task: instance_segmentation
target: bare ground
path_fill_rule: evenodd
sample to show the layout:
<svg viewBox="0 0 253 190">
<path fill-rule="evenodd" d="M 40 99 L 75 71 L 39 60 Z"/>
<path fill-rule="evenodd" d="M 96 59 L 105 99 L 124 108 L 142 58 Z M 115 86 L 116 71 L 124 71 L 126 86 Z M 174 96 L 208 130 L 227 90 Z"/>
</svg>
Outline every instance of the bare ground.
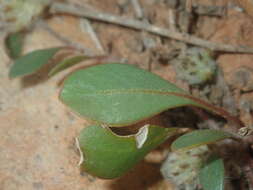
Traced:
<svg viewBox="0 0 253 190">
<path fill-rule="evenodd" d="M 1 40 L 0 59 L 0 136 L 0 190 L 61 190 L 65 189 L 78 190 L 115 190 L 134 189 L 138 190 L 145 189 L 172 189 L 169 183 L 163 180 L 159 172 L 159 163 L 144 161 L 134 169 L 120 179 L 110 180 L 96 179 L 85 174 L 81 176 L 78 165 L 79 156 L 75 146 L 75 138 L 87 122 L 71 114 L 58 99 L 59 88 L 58 81 L 63 77 L 64 73 L 47 80 L 43 73 L 21 79 L 9 79 L 8 74 L 11 63 L 4 50 L 2 36 Z M 162 55 L 167 53 L 168 49 L 164 48 L 167 41 L 157 36 L 109 24 L 96 22 L 92 24 L 104 48 L 115 59 L 127 59 L 128 63 L 136 64 L 143 68 L 147 69 L 151 59 L 152 63 L 152 71 L 184 88 L 188 86 L 184 82 L 176 80 L 175 72 L 170 64 L 162 64 L 154 58 L 154 54 L 158 53 Z M 241 12 L 231 9 L 226 16 L 219 18 L 211 18 L 205 17 L 200 23 L 196 34 L 211 41 L 221 42 L 233 44 L 243 44 L 253 47 L 253 26 L 251 17 Z M 67 38 L 83 44 L 94 52 L 100 52 L 87 33 L 81 30 L 79 24 L 79 19 L 69 16 L 57 15 L 48 20 L 50 26 Z M 223 70 L 226 81 L 233 87 L 232 79 L 235 73 L 240 67 L 245 66 L 253 69 L 253 55 L 231 54 L 220 54 L 217 62 Z M 38 26 L 26 37 L 24 53 L 36 49 L 57 46 L 63 44 L 45 30 Z M 148 2 L 143 0 L 141 5 L 145 8 L 147 16 L 156 24 L 166 28 L 167 8 L 161 3 L 152 4 L 153 0 Z M 111 0 L 103 1 L 77 1 L 81 3 L 86 3 L 106 12 L 120 14 L 119 2 Z M 153 40 L 157 46 L 155 50 L 143 50 L 142 39 L 144 35 Z M 243 94 L 237 92 L 237 106 L 242 98 L 253 101 L 253 95 L 251 91 Z M 240 117 L 247 124 L 252 124 L 252 115 L 247 115 L 240 109 Z M 124 15 L 134 17 L 133 7 L 127 6 Z M 151 158 L 161 160 L 159 153 L 151 153 Z"/>
</svg>

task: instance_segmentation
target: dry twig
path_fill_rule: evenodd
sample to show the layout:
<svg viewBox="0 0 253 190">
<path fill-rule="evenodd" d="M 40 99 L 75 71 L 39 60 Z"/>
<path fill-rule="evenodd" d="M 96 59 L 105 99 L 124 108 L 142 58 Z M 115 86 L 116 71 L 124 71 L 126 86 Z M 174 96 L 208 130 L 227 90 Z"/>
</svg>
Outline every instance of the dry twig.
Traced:
<svg viewBox="0 0 253 190">
<path fill-rule="evenodd" d="M 201 15 L 214 16 L 219 17 L 224 16 L 226 11 L 225 10 L 225 6 L 211 6 L 199 5 L 195 4 L 194 6 L 193 4 L 193 10 L 196 14 Z"/>
<path fill-rule="evenodd" d="M 41 21 L 40 20 L 39 25 L 53 36 L 57 39 L 66 44 L 69 46 L 73 47 L 78 50 L 85 53 L 86 55 L 91 56 L 95 56 L 94 52 L 90 49 L 86 47 L 84 47 L 84 45 L 79 43 L 73 42 L 67 38 L 54 31 L 48 24 L 43 21 Z"/>
<path fill-rule="evenodd" d="M 192 0 L 186 0 L 186 4 L 185 7 L 187 12 L 190 13 L 192 12 L 192 4 L 193 4 Z"/>
<path fill-rule="evenodd" d="M 176 31 L 177 31 L 176 22 L 176 13 L 174 9 L 169 9 L 168 11 L 169 17 L 168 22 L 169 20 L 169 26 L 171 30 Z"/>
<path fill-rule="evenodd" d="M 214 51 L 230 52 L 243 53 L 253 53 L 253 48 L 245 46 L 236 46 L 218 43 L 208 41 L 188 34 L 182 33 L 167 29 L 163 28 L 140 21 L 133 19 L 126 18 L 110 14 L 97 11 L 91 11 L 83 7 L 62 3 L 53 3 L 49 11 L 53 14 L 68 14 L 76 16 L 83 17 L 90 19 L 109 23 L 119 25 L 130 28 L 138 30 L 144 30 L 154 34 L 173 39 L 185 42 L 185 43 L 203 47 L 210 49 Z"/>
<path fill-rule="evenodd" d="M 100 41 L 95 32 L 88 19 L 83 18 L 83 19 L 80 20 L 80 24 L 82 29 L 83 27 L 85 31 L 88 32 L 91 38 L 94 42 L 97 48 L 98 49 L 100 50 L 102 55 L 106 54 L 105 53 L 104 49 L 101 43 L 100 42 Z"/>
<path fill-rule="evenodd" d="M 132 5 L 134 9 L 136 16 L 138 19 L 142 19 L 144 17 L 143 12 L 143 11 L 140 5 L 139 0 L 131 0 Z"/>
</svg>

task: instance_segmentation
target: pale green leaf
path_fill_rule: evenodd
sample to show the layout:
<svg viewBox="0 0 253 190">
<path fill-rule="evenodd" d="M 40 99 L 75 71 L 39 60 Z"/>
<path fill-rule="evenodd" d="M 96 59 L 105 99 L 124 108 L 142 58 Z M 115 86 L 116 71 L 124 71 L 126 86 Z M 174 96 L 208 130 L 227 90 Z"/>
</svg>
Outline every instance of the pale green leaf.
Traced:
<svg viewBox="0 0 253 190">
<path fill-rule="evenodd" d="M 200 183 L 202 186 L 204 190 L 224 190 L 224 180 L 225 172 L 223 160 L 220 158 L 215 157 L 211 157 L 201 170 L 199 176 Z"/>
<path fill-rule="evenodd" d="M 122 175 L 138 163 L 148 152 L 156 147 L 163 142 L 169 137 L 175 134 L 178 129 L 174 128 L 164 128 L 156 126 L 146 126 L 142 129 L 141 134 L 139 133 L 139 139 L 137 139 L 136 135 L 126 136 L 119 136 L 114 134 L 110 129 L 99 126 L 90 126 L 83 129 L 79 137 L 79 145 L 83 155 L 84 159 L 81 166 L 85 171 L 95 176 L 102 178 L 114 178 L 118 177 Z M 145 131 L 142 130 L 145 128 Z"/>
<path fill-rule="evenodd" d="M 16 60 L 15 61 L 11 68 L 9 75 L 11 78 L 23 76 L 32 74 L 40 69 L 43 65 L 48 64 L 49 60 L 56 54 L 56 52 L 60 50 L 62 48 L 50 48 L 48 49 L 36 50 L 29 53 L 21 57 Z"/>
<path fill-rule="evenodd" d="M 88 56 L 76 56 L 68 58 L 67 58 L 62 61 L 56 65 L 56 66 L 51 69 L 48 75 L 51 76 L 55 75 L 57 73 L 74 65 L 81 62 L 82 61 L 88 58 L 86 57 Z"/>
<path fill-rule="evenodd" d="M 158 76 L 149 72 L 127 64 L 104 64 L 77 71 L 72 74 L 65 80 L 63 88 L 60 95 L 60 99 L 76 113 L 89 119 L 115 126 L 131 124 L 160 113 L 161 112 L 170 108 L 188 105 L 192 105 L 209 108 L 206 106 L 201 104 L 194 100 L 190 99 L 188 94 L 186 92 Z"/>
<path fill-rule="evenodd" d="M 174 141 L 171 146 L 171 149 L 174 151 L 179 150 L 183 150 L 192 148 L 206 144 L 214 143 L 215 142 L 228 138 L 232 137 L 232 135 L 226 132 L 219 130 L 215 130 L 206 129 L 202 130 L 197 130 L 193 131 L 181 136 Z"/>
</svg>

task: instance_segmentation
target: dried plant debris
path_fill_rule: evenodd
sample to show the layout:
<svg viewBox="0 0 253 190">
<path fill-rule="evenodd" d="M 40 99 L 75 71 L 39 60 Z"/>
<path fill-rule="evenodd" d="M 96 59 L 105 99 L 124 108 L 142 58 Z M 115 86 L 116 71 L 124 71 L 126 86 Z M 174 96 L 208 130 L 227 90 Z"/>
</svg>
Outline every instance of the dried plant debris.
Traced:
<svg viewBox="0 0 253 190">
<path fill-rule="evenodd" d="M 253 15 L 253 4 L 252 0 L 236 0 L 236 1 L 246 12 L 246 13 L 252 17 Z"/>
<path fill-rule="evenodd" d="M 3 30 L 9 32 L 17 32 L 25 29 L 30 25 L 31 25 L 34 20 L 38 17 L 49 4 L 51 0 L 10 0 L 0 0 L 0 30 Z"/>
<path fill-rule="evenodd" d="M 248 113 L 252 113 L 253 111 L 253 98 L 246 96 L 242 96 L 240 99 L 239 103 L 239 107 L 241 111 Z"/>
<path fill-rule="evenodd" d="M 126 27 L 137 30 L 146 31 L 166 38 L 170 38 L 176 40 L 181 41 L 185 43 L 199 46 L 204 47 L 210 49 L 214 51 L 230 52 L 251 53 L 253 52 L 253 48 L 245 46 L 235 46 L 231 45 L 212 42 L 190 35 L 184 32 L 182 33 L 174 31 L 170 29 L 160 27 L 145 22 L 116 15 L 102 12 L 94 9 L 92 11 L 84 7 L 72 5 L 64 3 L 54 3 L 50 8 L 49 13 L 54 14 L 68 14 L 89 19 L 112 24 Z"/>
<path fill-rule="evenodd" d="M 240 67 L 235 71 L 232 77 L 231 85 L 233 88 L 241 90 L 243 92 L 249 92 L 253 91 L 253 69 L 249 67 L 243 66 Z"/>
<path fill-rule="evenodd" d="M 208 83 L 204 83 L 204 85 L 198 86 L 193 86 L 196 87 L 191 89 L 191 93 L 216 105 L 224 108 L 234 115 L 238 115 L 238 110 L 236 101 L 234 95 L 234 94 L 231 90 L 231 89 L 225 80 L 223 74 L 222 70 L 217 65 L 216 68 L 215 76 L 213 76 L 213 80 Z"/>
<path fill-rule="evenodd" d="M 217 101 L 217 105 L 219 105 L 225 108 L 230 111 L 231 114 L 237 115 L 238 111 L 236 101 L 234 96 L 233 98 L 233 93 L 232 93 L 230 88 L 226 81 L 225 81 L 223 72 L 222 71 L 220 68 L 217 69 L 216 84 L 212 85 L 210 97 L 210 100 L 213 102 Z M 216 88 L 216 93 L 215 91 Z"/>
<path fill-rule="evenodd" d="M 225 10 L 226 10 L 224 6 L 214 6 L 198 5 L 194 4 L 193 6 L 193 10 L 196 14 L 201 15 L 214 16 L 218 16 L 220 17 L 225 15 Z"/>
<path fill-rule="evenodd" d="M 166 160 L 163 164 L 161 168 L 161 171 L 164 178 L 169 180 L 175 185 L 175 189 L 178 190 L 200 190 L 198 178 L 198 174 L 203 164 L 207 159 L 210 155 L 210 149 L 205 145 L 196 148 L 184 151 L 176 152 L 170 152 Z"/>
<path fill-rule="evenodd" d="M 117 3 L 117 5 L 119 9 L 120 14 L 124 14 L 128 12 L 130 9 L 130 1 L 128 0 L 118 0 Z"/>
<path fill-rule="evenodd" d="M 185 0 L 171 0 L 166 1 L 167 6 L 172 9 L 176 12 L 175 17 L 175 21 L 174 21 L 176 25 L 177 29 L 179 29 L 181 32 L 188 33 L 189 31 L 192 27 L 192 22 L 194 18 L 194 16 L 188 9 L 187 5 L 187 1 Z"/>
<path fill-rule="evenodd" d="M 177 75 L 178 78 L 186 81 L 191 85 L 200 85 L 212 80 L 215 75 L 216 69 L 216 65 L 215 61 L 212 57 L 208 50 L 202 48 L 198 48 L 194 47 L 193 48 L 189 48 L 181 53 L 178 58 L 173 61 L 173 64 L 175 68 Z"/>
</svg>

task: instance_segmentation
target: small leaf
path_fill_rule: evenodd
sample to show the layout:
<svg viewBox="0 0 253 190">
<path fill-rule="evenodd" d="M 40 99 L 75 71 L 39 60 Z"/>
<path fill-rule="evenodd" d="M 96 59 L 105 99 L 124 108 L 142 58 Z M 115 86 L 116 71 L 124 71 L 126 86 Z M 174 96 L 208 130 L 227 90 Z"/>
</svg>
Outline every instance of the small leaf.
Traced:
<svg viewBox="0 0 253 190">
<path fill-rule="evenodd" d="M 15 59 L 19 57 L 20 56 L 22 51 L 23 43 L 24 34 L 22 32 L 18 32 L 16 33 L 12 33 L 8 35 L 5 41 L 5 45 L 7 49 L 8 53 L 10 57 Z"/>
<path fill-rule="evenodd" d="M 64 86 L 61 92 L 60 97 L 61 101 L 71 108 L 75 112 L 87 119 L 97 121 L 101 123 L 105 123 L 111 126 L 122 126 L 131 124 L 158 114 L 168 109 L 177 107 L 190 105 L 204 108 L 205 109 L 210 110 L 238 123 L 241 124 L 236 118 L 232 117 L 225 111 L 209 104 L 190 95 L 181 89 L 156 75 L 128 64 L 106 64 L 90 67 L 86 69 L 82 69 L 71 74 L 64 82 Z"/>
<path fill-rule="evenodd" d="M 25 75 L 29 75 L 40 69 L 43 65 L 47 64 L 52 57 L 56 54 L 56 52 L 60 50 L 62 48 L 50 48 L 48 49 L 36 50 L 29 53 L 21 57 L 16 60 L 15 61 L 11 68 L 9 75 L 11 78 L 25 76 Z"/>
<path fill-rule="evenodd" d="M 232 135 L 226 132 L 219 130 L 213 130 L 205 129 L 203 130 L 196 130 L 192 132 L 186 133 L 188 134 L 183 135 L 178 138 L 172 143 L 171 148 L 173 151 L 189 149 L 199 146 L 216 142 L 217 141 L 232 137 Z"/>
<path fill-rule="evenodd" d="M 100 126 L 90 126 L 83 129 L 79 137 L 79 142 L 80 148 L 83 154 L 84 160 L 81 166 L 87 172 L 95 176 L 102 178 L 114 178 L 118 177 L 122 175 L 134 166 L 141 160 L 142 160 L 147 153 L 156 147 L 163 142 L 169 137 L 175 134 L 178 129 L 174 128 L 164 128 L 156 126 L 145 126 L 146 128 L 140 133 L 145 133 L 144 141 L 140 147 L 137 141 L 136 135 L 124 136 L 119 136 L 115 134 L 108 128 L 104 128 Z"/>
<path fill-rule="evenodd" d="M 204 189 L 205 190 L 224 190 L 224 180 L 225 172 L 223 160 L 220 158 L 215 157 L 211 157 L 201 170 L 199 176 L 200 183 Z"/>
<path fill-rule="evenodd" d="M 48 74 L 50 77 L 61 71 L 78 63 L 88 58 L 86 57 L 88 56 L 74 56 L 76 57 L 72 57 L 65 59 L 59 63 L 54 67 L 50 70 L 49 74 Z"/>
</svg>

